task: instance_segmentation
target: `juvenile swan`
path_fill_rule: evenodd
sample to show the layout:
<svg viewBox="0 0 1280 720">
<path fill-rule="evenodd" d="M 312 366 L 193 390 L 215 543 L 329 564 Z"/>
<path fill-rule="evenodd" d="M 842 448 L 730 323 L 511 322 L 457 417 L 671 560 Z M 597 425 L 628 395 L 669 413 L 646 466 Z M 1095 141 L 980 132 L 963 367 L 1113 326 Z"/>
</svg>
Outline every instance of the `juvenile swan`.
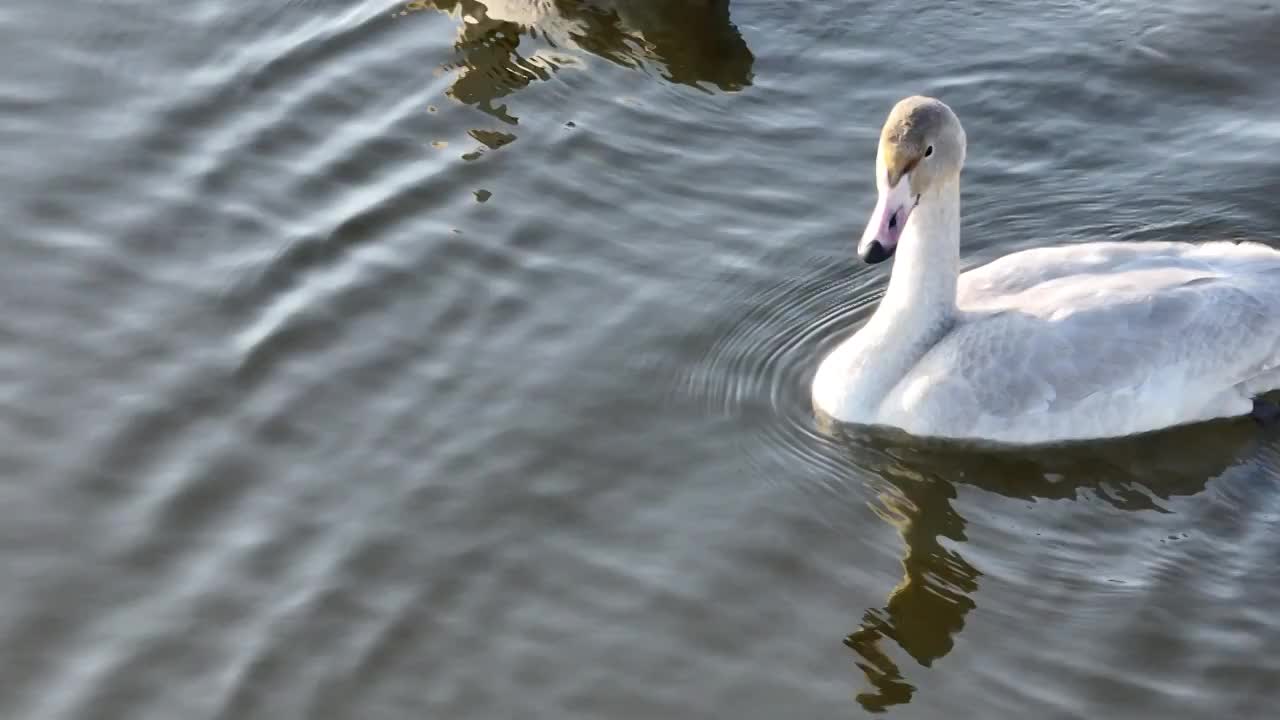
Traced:
<svg viewBox="0 0 1280 720">
<path fill-rule="evenodd" d="M 882 130 L 876 162 L 877 204 L 857 249 L 864 262 L 877 263 L 897 255 L 886 294 L 869 322 L 821 361 L 811 388 L 815 409 L 841 422 L 895 427 L 914 435 L 1015 444 L 1034 444 L 1117 437 L 1218 418 L 1262 413 L 1266 407 L 1254 398 L 1280 386 L 1280 252 L 1255 243 L 1102 242 L 1025 250 L 960 275 L 960 176 L 966 153 L 966 135 L 950 107 L 933 98 L 910 96 L 894 106 Z"/>
</svg>

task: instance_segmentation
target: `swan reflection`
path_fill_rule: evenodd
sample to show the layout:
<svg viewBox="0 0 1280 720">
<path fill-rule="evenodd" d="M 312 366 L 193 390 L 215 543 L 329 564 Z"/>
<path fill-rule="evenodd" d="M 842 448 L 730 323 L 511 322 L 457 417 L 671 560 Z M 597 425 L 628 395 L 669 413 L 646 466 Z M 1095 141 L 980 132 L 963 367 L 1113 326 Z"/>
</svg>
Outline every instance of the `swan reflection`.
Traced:
<svg viewBox="0 0 1280 720">
<path fill-rule="evenodd" d="M 961 484 L 1020 500 L 1070 499 L 1093 496 L 1121 510 L 1164 510 L 1163 501 L 1202 493 L 1208 482 L 1238 462 L 1258 437 L 1249 423 L 1228 423 L 1183 429 L 1104 444 L 1033 451 L 963 451 L 941 443 L 924 445 L 903 437 L 870 436 L 841 428 L 839 437 L 853 463 L 885 482 L 872 505 L 876 513 L 898 530 L 904 544 L 903 577 L 881 607 L 866 610 L 857 629 L 844 638 L 872 689 L 856 698 L 870 712 L 909 702 L 915 690 L 883 645 L 889 639 L 925 669 L 950 652 L 970 610 L 983 573 L 942 542 L 964 542 L 966 521 L 952 505 Z"/>
</svg>

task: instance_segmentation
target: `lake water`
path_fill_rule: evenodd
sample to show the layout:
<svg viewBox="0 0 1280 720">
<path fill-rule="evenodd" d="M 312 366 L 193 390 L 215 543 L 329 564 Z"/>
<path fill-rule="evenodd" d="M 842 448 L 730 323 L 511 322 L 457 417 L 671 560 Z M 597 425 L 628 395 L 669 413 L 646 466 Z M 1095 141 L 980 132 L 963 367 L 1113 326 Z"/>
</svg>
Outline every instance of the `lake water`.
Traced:
<svg viewBox="0 0 1280 720">
<path fill-rule="evenodd" d="M 968 132 L 963 260 L 967 268 L 1023 246 L 1100 239 L 1280 238 L 1280 6 L 1273 2 L 903 2 L 464 0 L 323 0 L 45 3 L 16 0 L 0 8 L 0 301 L 0 717 L 17 719 L 800 718 L 1267 718 L 1280 698 L 1280 434 L 1231 421 L 1133 440 L 1051 451 L 983 454 L 818 426 L 809 407 L 808 381 L 821 354 L 865 321 L 886 286 L 888 267 L 859 265 L 852 250 L 873 202 L 874 139 L 893 101 L 921 91 L 955 107 Z"/>
</svg>

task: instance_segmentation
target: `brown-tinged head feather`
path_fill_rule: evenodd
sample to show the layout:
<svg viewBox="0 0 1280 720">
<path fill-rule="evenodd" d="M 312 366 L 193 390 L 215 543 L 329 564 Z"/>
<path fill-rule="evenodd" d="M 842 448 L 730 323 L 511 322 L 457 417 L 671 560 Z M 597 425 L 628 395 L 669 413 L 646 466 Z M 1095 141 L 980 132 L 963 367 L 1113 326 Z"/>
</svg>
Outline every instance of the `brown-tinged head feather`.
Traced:
<svg viewBox="0 0 1280 720">
<path fill-rule="evenodd" d="M 923 158 L 931 138 L 948 120 L 949 111 L 946 106 L 933 99 L 920 96 L 912 96 L 899 101 L 890 112 L 881 132 L 879 151 L 883 159 L 889 185 L 895 187 L 902 177 L 913 170 Z"/>
</svg>

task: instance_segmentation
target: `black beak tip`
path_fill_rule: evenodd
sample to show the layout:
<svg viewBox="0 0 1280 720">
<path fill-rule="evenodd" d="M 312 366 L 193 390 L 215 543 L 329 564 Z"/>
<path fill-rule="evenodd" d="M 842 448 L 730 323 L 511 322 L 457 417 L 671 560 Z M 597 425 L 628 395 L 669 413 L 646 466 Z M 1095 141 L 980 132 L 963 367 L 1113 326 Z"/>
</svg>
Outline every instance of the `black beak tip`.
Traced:
<svg viewBox="0 0 1280 720">
<path fill-rule="evenodd" d="M 862 260 L 868 264 L 877 264 L 887 259 L 892 255 L 892 251 L 887 251 L 881 243 L 877 242 L 872 242 L 866 250 L 862 254 Z"/>
</svg>

